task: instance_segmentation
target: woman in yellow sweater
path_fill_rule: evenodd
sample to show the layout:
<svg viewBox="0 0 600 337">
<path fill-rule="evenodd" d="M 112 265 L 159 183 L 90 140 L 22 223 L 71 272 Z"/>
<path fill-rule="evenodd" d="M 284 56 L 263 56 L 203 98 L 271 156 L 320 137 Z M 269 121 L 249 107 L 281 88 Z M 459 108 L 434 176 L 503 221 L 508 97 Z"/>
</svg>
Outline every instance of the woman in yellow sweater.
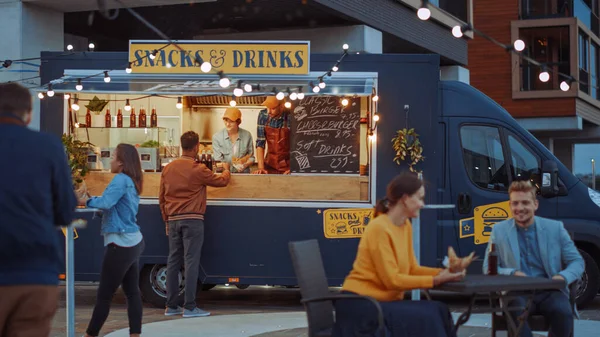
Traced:
<svg viewBox="0 0 600 337">
<path fill-rule="evenodd" d="M 409 219 L 417 217 L 424 204 L 425 191 L 422 182 L 415 174 L 407 172 L 399 175 L 390 182 L 387 188 L 386 198 L 379 202 L 375 210 L 375 219 L 370 222 L 360 241 L 356 258 L 351 271 L 343 285 L 343 292 L 369 296 L 379 301 L 383 309 L 386 326 L 386 336 L 400 337 L 411 336 L 442 337 L 455 336 L 452 329 L 453 321 L 449 310 L 443 303 L 432 301 L 403 301 L 405 291 L 415 289 L 428 289 L 445 282 L 459 280 L 465 273 L 452 273 L 445 269 L 420 266 L 415 258 L 412 241 L 412 228 Z M 353 300 L 343 300 L 336 303 L 336 324 L 334 336 L 367 336 L 366 332 L 376 323 L 374 309 L 367 301 Z"/>
</svg>

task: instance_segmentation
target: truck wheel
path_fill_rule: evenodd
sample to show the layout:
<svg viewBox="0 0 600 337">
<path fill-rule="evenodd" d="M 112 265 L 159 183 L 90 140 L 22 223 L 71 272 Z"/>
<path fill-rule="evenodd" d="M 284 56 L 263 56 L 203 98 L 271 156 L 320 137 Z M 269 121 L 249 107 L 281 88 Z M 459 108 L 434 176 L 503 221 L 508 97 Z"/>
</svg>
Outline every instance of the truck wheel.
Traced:
<svg viewBox="0 0 600 337">
<path fill-rule="evenodd" d="M 247 289 L 250 286 L 246 284 L 236 284 L 236 287 L 241 290 Z"/>
<path fill-rule="evenodd" d="M 584 260 L 585 264 L 585 270 L 580 280 L 580 284 L 576 294 L 576 301 L 578 308 L 583 308 L 595 299 L 600 287 L 600 272 L 598 266 L 592 257 L 586 252 L 580 249 L 579 251 Z"/>
<path fill-rule="evenodd" d="M 140 288 L 144 301 L 158 308 L 165 308 L 166 304 L 166 283 L 167 265 L 156 264 L 154 265 L 145 265 L 140 274 Z M 183 271 L 181 270 L 178 277 L 180 286 L 178 302 L 182 304 L 184 300 L 184 293 L 185 289 Z"/>
</svg>

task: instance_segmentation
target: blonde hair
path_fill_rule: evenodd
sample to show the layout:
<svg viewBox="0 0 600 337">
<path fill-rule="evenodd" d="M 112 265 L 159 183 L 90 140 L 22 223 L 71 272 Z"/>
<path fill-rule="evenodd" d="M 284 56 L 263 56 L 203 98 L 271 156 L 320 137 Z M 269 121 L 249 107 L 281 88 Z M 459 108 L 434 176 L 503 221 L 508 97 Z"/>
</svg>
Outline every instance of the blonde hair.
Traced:
<svg viewBox="0 0 600 337">
<path fill-rule="evenodd" d="M 521 180 L 517 181 L 513 181 L 510 186 L 509 189 L 509 197 L 512 192 L 530 192 L 532 195 L 533 199 L 536 199 L 537 193 L 537 188 L 533 186 L 529 180 Z"/>
</svg>

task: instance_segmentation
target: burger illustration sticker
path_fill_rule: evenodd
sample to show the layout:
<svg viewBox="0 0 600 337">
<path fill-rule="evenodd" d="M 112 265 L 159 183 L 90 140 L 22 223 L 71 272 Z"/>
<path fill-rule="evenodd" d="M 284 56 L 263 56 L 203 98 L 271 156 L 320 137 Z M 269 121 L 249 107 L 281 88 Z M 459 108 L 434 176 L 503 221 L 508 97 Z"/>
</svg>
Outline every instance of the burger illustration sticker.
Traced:
<svg viewBox="0 0 600 337">
<path fill-rule="evenodd" d="M 474 209 L 474 217 L 460 220 L 460 238 L 474 237 L 475 244 L 487 244 L 491 235 L 493 226 L 497 223 L 503 221 L 512 217 L 509 206 L 509 201 L 479 206 Z"/>
</svg>

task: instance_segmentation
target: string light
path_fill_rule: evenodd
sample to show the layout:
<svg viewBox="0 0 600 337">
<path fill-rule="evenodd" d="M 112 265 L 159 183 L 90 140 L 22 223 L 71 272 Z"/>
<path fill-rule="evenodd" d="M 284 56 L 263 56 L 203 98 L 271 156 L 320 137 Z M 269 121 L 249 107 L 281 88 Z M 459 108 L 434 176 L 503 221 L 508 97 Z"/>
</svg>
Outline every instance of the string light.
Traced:
<svg viewBox="0 0 600 337">
<path fill-rule="evenodd" d="M 109 75 L 108 76 L 108 71 L 104 71 L 104 82 L 106 83 L 110 83 L 111 79 Z"/>
<path fill-rule="evenodd" d="M 418 9 L 417 14 L 418 18 L 424 21 L 428 20 L 431 16 L 431 12 L 428 6 L 429 1 L 426 0 L 422 0 L 421 5 L 422 6 Z"/>
<path fill-rule="evenodd" d="M 343 50 L 347 51 L 349 49 L 349 45 L 347 44 L 343 44 L 342 49 L 343 47 Z"/>
<path fill-rule="evenodd" d="M 201 64 L 200 68 L 202 72 L 207 73 L 211 71 L 212 67 L 211 63 L 205 61 Z"/>
<path fill-rule="evenodd" d="M 78 78 L 76 88 L 77 91 L 81 91 L 83 88 L 82 82 L 80 78 L 79 80 Z"/>
<path fill-rule="evenodd" d="M 344 107 L 346 107 L 349 103 L 348 99 L 344 98 L 343 98 L 341 102 Z"/>
<path fill-rule="evenodd" d="M 68 46 L 66 47 L 68 51 L 70 51 L 74 49 L 73 45 L 69 44 L 70 45 L 66 45 Z"/>
<path fill-rule="evenodd" d="M 302 87 L 299 87 L 298 90 L 297 98 L 300 100 L 304 99 L 304 94 L 302 90 Z"/>
<path fill-rule="evenodd" d="M 92 42 L 90 42 L 88 46 L 89 50 L 92 51 L 95 49 L 95 44 Z"/>
<path fill-rule="evenodd" d="M 124 107 L 124 110 L 127 111 L 131 111 L 131 109 L 130 100 L 128 99 L 126 99 L 126 103 Z"/>
<path fill-rule="evenodd" d="M 458 25 L 454 26 L 452 30 L 452 34 L 454 37 L 459 38 L 463 37 L 464 33 L 465 33 L 472 30 L 472 27 L 468 24 L 466 25 Z"/>
<path fill-rule="evenodd" d="M 49 84 L 48 87 L 47 95 L 48 97 L 52 97 L 56 94 L 55 93 L 52 88 L 52 84 Z"/>
<path fill-rule="evenodd" d="M 230 83 L 230 80 L 224 75 L 223 71 L 219 71 L 218 73 L 220 80 L 219 79 L 219 84 L 222 88 L 226 88 L 229 87 Z"/>
<path fill-rule="evenodd" d="M 295 100 L 298 99 L 298 94 L 294 92 L 292 92 L 289 96 L 291 100 Z"/>
<path fill-rule="evenodd" d="M 378 102 L 379 98 L 379 97 L 380 96 L 376 95 L 372 97 L 373 102 Z"/>
<path fill-rule="evenodd" d="M 229 103 L 231 107 L 235 107 L 237 104 L 235 96 L 232 96 L 232 98 Z"/>
<path fill-rule="evenodd" d="M 39 92 L 38 95 L 39 99 L 43 99 L 45 97 L 43 93 L 41 92 Z"/>
<path fill-rule="evenodd" d="M 156 58 L 156 55 L 158 51 L 157 50 L 153 50 L 149 56 L 150 59 L 153 60 Z"/>
<path fill-rule="evenodd" d="M 289 109 L 289 107 L 290 109 L 292 105 L 291 102 L 287 101 L 284 103 L 285 108 Z"/>
<path fill-rule="evenodd" d="M 182 101 L 182 97 L 178 97 L 176 105 L 177 110 L 178 109 L 182 109 L 183 107 Z"/>
<path fill-rule="evenodd" d="M 376 112 L 373 116 L 373 120 L 374 122 L 378 122 L 380 118 L 378 114 Z"/>
<path fill-rule="evenodd" d="M 233 92 L 234 96 L 239 97 L 241 97 L 242 96 L 244 92 L 242 88 L 242 81 L 238 81 L 238 85 L 237 86 L 234 90 Z"/>
<path fill-rule="evenodd" d="M 282 92 L 278 92 L 276 96 L 277 99 L 279 100 L 283 100 L 285 96 L 286 95 Z"/>
<path fill-rule="evenodd" d="M 244 90 L 249 93 L 250 92 L 252 92 L 252 88 L 253 89 L 251 84 L 245 84 L 244 86 Z"/>
<path fill-rule="evenodd" d="M 326 83 L 324 81 L 322 77 L 320 79 L 319 86 L 322 90 L 323 89 L 326 87 Z"/>
<path fill-rule="evenodd" d="M 539 75 L 539 77 L 540 81 L 544 82 L 548 82 L 550 78 L 550 76 L 545 66 L 544 67 L 543 66 Z"/>
<path fill-rule="evenodd" d="M 64 99 L 67 100 L 71 98 L 69 97 L 71 97 L 69 93 L 65 93 L 64 95 Z"/>
<path fill-rule="evenodd" d="M 332 66 L 332 71 L 335 72 L 337 72 L 339 70 L 339 66 L 336 64 L 333 68 Z"/>
<path fill-rule="evenodd" d="M 127 68 L 125 70 L 127 74 L 132 73 L 132 62 L 129 62 Z"/>
<path fill-rule="evenodd" d="M 81 110 L 80 109 L 79 103 L 78 105 L 79 100 L 76 96 L 74 99 L 74 101 L 71 106 L 72 110 L 77 111 Z"/>
<path fill-rule="evenodd" d="M 514 41 L 513 46 L 516 51 L 523 51 L 525 49 L 525 45 L 524 41 L 518 39 Z"/>
</svg>

